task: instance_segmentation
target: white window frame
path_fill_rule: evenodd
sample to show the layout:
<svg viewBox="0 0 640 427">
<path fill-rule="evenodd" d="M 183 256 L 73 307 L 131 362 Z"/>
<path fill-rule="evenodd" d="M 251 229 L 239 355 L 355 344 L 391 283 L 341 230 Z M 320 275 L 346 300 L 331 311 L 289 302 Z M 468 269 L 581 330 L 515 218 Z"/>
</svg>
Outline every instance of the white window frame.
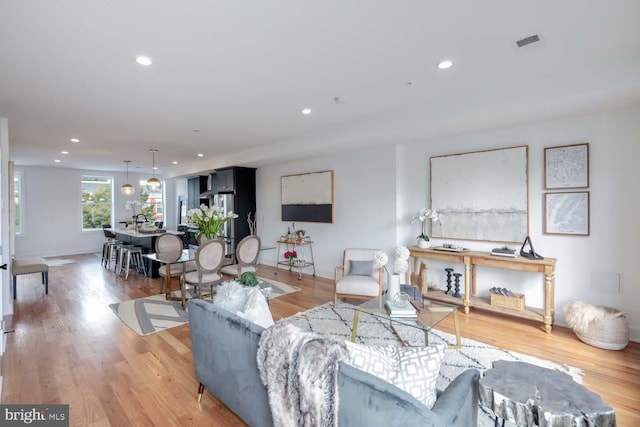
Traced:
<svg viewBox="0 0 640 427">
<path fill-rule="evenodd" d="M 109 180 L 111 188 L 110 192 L 111 196 L 110 199 L 111 199 L 108 203 L 109 207 L 110 211 L 110 218 L 109 222 L 113 227 L 114 215 L 115 215 L 114 208 L 114 184 L 115 180 L 113 176 L 89 175 L 83 174 L 81 177 L 81 189 L 80 193 L 81 201 L 81 227 L 82 231 L 90 231 L 101 230 L 102 226 L 94 228 L 85 228 L 83 211 L 85 204 L 84 200 L 82 198 L 84 187 L 83 189 L 83 184 L 86 178 L 93 178 Z M 107 203 L 102 203 L 106 205 Z"/>
</svg>

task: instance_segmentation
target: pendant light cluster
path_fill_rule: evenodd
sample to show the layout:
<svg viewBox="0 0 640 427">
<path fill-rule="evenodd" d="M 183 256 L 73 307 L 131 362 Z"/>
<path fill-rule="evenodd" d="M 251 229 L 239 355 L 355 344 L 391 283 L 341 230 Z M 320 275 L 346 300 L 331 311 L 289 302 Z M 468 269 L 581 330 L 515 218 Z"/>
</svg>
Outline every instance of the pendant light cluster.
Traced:
<svg viewBox="0 0 640 427">
<path fill-rule="evenodd" d="M 155 176 L 155 153 L 159 150 L 155 149 L 151 149 L 148 151 L 152 152 L 153 160 L 152 167 L 152 171 L 153 177 L 149 178 L 146 184 L 147 190 L 151 192 L 156 192 L 160 190 L 161 188 L 161 181 L 157 178 Z"/>
<path fill-rule="evenodd" d="M 130 160 L 124 160 L 124 161 L 126 165 L 126 183 L 121 187 L 121 191 L 123 195 L 129 196 L 134 194 L 135 192 L 135 187 L 129 183 L 128 171 L 129 167 Z"/>
<path fill-rule="evenodd" d="M 148 151 L 152 152 L 152 177 L 147 180 L 146 185 L 147 190 L 151 192 L 158 192 L 161 188 L 161 181 L 155 177 L 155 153 L 159 150 L 155 149 L 151 149 Z M 129 166 L 130 160 L 123 160 L 126 165 L 126 183 L 121 187 L 121 191 L 123 195 L 129 196 L 135 194 L 135 187 L 129 183 Z"/>
</svg>

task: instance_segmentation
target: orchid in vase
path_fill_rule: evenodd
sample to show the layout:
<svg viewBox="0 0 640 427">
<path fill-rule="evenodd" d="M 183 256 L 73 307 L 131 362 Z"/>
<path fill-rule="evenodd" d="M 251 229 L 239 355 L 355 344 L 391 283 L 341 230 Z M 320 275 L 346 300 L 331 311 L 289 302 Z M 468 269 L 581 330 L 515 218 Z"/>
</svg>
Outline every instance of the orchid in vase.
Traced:
<svg viewBox="0 0 640 427">
<path fill-rule="evenodd" d="M 417 220 L 421 222 L 421 234 L 417 236 L 418 240 L 418 246 L 423 247 L 428 247 L 429 237 L 427 233 L 426 226 L 427 218 L 439 223 L 440 219 L 438 213 L 434 210 L 424 208 L 419 210 L 417 214 L 412 217 L 410 224 L 414 224 Z"/>
<path fill-rule="evenodd" d="M 238 215 L 230 211 L 231 212 L 224 213 L 220 207 L 214 206 L 209 207 L 203 204 L 201 204 L 199 208 L 189 210 L 187 213 L 188 222 L 197 226 L 207 239 L 213 239 L 219 236 L 225 223 L 230 219 L 239 217 Z"/>
</svg>

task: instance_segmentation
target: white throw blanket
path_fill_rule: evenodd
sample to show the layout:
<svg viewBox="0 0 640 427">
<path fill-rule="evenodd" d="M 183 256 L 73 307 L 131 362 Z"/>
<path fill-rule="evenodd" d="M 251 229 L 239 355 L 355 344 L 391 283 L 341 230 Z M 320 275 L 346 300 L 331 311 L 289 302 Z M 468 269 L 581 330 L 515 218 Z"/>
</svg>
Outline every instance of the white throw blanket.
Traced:
<svg viewBox="0 0 640 427">
<path fill-rule="evenodd" d="M 338 425 L 338 401 L 337 384 L 338 362 L 348 359 L 348 353 L 344 344 L 324 338 L 317 334 L 303 331 L 289 323 L 277 323 L 262 333 L 257 353 L 257 364 L 262 382 L 267 387 L 274 424 L 277 427 L 296 427 L 301 426 L 314 427 L 323 426 L 329 427 Z"/>
</svg>

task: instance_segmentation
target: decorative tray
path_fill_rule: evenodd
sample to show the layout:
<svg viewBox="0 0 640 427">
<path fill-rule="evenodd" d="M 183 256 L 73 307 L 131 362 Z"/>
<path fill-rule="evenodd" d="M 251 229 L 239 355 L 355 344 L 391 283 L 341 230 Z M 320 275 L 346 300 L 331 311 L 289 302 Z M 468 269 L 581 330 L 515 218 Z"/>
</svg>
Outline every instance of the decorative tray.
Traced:
<svg viewBox="0 0 640 427">
<path fill-rule="evenodd" d="M 454 248 L 450 247 L 438 246 L 440 247 L 433 247 L 432 249 L 441 251 L 456 252 L 463 252 L 468 250 L 467 248 L 457 247 Z"/>
</svg>

